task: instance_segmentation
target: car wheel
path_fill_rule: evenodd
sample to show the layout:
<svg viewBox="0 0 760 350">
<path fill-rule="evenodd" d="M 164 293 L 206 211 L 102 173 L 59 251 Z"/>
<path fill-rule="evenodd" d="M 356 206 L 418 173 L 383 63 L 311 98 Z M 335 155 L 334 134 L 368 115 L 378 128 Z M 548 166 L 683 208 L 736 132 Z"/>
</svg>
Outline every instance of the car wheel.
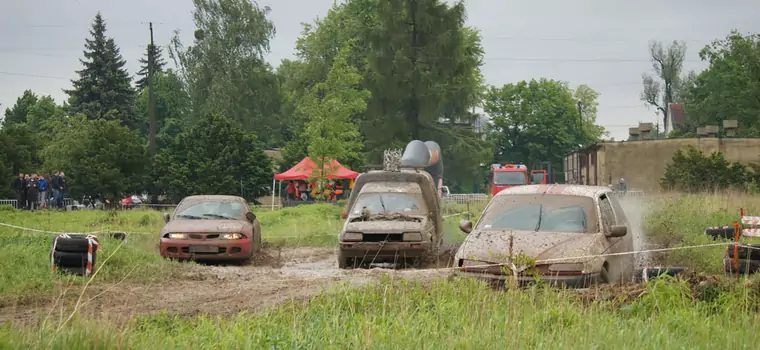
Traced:
<svg viewBox="0 0 760 350">
<path fill-rule="evenodd" d="M 339 252 L 337 257 L 339 270 L 340 269 L 348 269 L 352 267 L 353 259 L 346 257 L 344 253 L 342 251 L 340 252 Z"/>
<path fill-rule="evenodd" d="M 600 284 L 608 284 L 610 280 L 609 277 L 609 273 L 606 266 L 603 266 L 600 271 L 599 280 L 598 280 Z"/>
</svg>

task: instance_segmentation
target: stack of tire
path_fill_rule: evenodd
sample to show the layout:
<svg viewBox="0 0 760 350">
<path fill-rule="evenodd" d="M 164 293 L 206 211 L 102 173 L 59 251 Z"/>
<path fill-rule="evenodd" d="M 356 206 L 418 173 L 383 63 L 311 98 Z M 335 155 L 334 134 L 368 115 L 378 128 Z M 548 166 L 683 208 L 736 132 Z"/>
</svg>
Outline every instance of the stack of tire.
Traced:
<svg viewBox="0 0 760 350">
<path fill-rule="evenodd" d="M 729 274 L 753 274 L 760 270 L 760 244 L 732 243 L 728 245 L 724 259 L 724 271 Z"/>
<path fill-rule="evenodd" d="M 97 238 L 93 236 L 75 235 L 65 235 L 60 235 L 54 239 L 51 251 L 51 261 L 54 269 L 61 272 L 84 276 L 93 273 L 95 269 L 99 243 Z M 88 263 L 91 268 L 88 272 Z"/>
<path fill-rule="evenodd" d="M 733 243 L 729 243 L 726 249 L 723 259 L 724 272 L 727 274 L 754 274 L 760 270 L 760 245 L 756 244 Z M 736 229 L 732 226 L 725 226 L 721 227 L 716 226 L 705 229 L 705 234 L 710 236 L 715 240 L 721 239 L 726 240 L 734 240 L 736 236 Z"/>
</svg>

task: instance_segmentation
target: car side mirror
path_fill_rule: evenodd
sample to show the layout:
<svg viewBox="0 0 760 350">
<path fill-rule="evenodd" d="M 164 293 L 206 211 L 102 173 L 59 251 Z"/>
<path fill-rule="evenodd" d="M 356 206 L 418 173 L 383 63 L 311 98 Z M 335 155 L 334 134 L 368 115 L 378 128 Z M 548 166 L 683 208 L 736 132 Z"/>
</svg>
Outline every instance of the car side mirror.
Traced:
<svg viewBox="0 0 760 350">
<path fill-rule="evenodd" d="M 472 223 L 470 220 L 462 219 L 461 221 L 460 219 L 459 227 L 461 231 L 467 234 L 469 234 L 472 230 Z"/>
<path fill-rule="evenodd" d="M 170 214 L 165 212 L 164 214 L 163 212 L 163 217 L 166 223 L 168 223 L 170 220 Z"/>
<path fill-rule="evenodd" d="M 249 211 L 245 215 L 246 219 L 252 223 L 256 220 L 257 217 L 256 216 L 254 213 Z"/>
<path fill-rule="evenodd" d="M 344 210 L 341 214 L 341 219 L 346 219 L 347 217 L 347 212 L 345 211 Z"/>
<path fill-rule="evenodd" d="M 626 235 L 627 235 L 627 227 L 624 225 L 613 225 L 610 232 L 607 236 L 610 237 L 622 237 Z"/>
</svg>

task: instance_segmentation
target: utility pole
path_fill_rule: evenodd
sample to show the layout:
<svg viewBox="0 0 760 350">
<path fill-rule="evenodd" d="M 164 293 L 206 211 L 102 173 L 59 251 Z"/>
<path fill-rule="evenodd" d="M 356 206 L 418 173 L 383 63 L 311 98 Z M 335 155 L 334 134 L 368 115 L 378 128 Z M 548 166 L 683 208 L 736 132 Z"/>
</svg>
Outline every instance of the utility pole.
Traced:
<svg viewBox="0 0 760 350">
<path fill-rule="evenodd" d="M 583 106 L 581 101 L 579 101 L 578 100 L 577 105 L 579 116 L 579 121 L 578 119 L 579 125 L 579 133 L 581 144 L 583 143 L 583 126 L 582 121 L 583 123 L 582 114 L 582 108 Z"/>
<path fill-rule="evenodd" d="M 154 88 L 153 84 L 154 62 L 154 56 L 153 58 L 154 48 L 153 31 L 152 22 L 149 23 L 150 35 L 150 44 L 148 50 L 148 82 L 149 104 L 149 147 L 151 156 L 155 156 L 156 152 L 156 118 L 155 111 Z"/>
</svg>

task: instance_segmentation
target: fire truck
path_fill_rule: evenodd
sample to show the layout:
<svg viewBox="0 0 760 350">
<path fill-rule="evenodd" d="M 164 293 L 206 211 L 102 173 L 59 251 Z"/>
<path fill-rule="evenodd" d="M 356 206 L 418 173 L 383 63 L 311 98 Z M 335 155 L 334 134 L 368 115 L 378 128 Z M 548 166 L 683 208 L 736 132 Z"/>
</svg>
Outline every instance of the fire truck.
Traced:
<svg viewBox="0 0 760 350">
<path fill-rule="evenodd" d="M 490 182 L 490 189 L 491 195 L 495 195 L 502 190 L 507 188 L 529 184 L 547 184 L 547 170 L 536 170 L 530 171 L 530 177 L 528 171 L 527 166 L 520 164 L 501 164 L 497 163 L 492 165 L 492 168 Z"/>
<path fill-rule="evenodd" d="M 528 170 L 526 166 L 521 164 L 498 164 L 492 164 L 490 184 L 490 189 L 491 195 L 495 195 L 502 190 L 510 187 L 524 185 L 528 184 L 529 180 L 528 175 Z"/>
</svg>

